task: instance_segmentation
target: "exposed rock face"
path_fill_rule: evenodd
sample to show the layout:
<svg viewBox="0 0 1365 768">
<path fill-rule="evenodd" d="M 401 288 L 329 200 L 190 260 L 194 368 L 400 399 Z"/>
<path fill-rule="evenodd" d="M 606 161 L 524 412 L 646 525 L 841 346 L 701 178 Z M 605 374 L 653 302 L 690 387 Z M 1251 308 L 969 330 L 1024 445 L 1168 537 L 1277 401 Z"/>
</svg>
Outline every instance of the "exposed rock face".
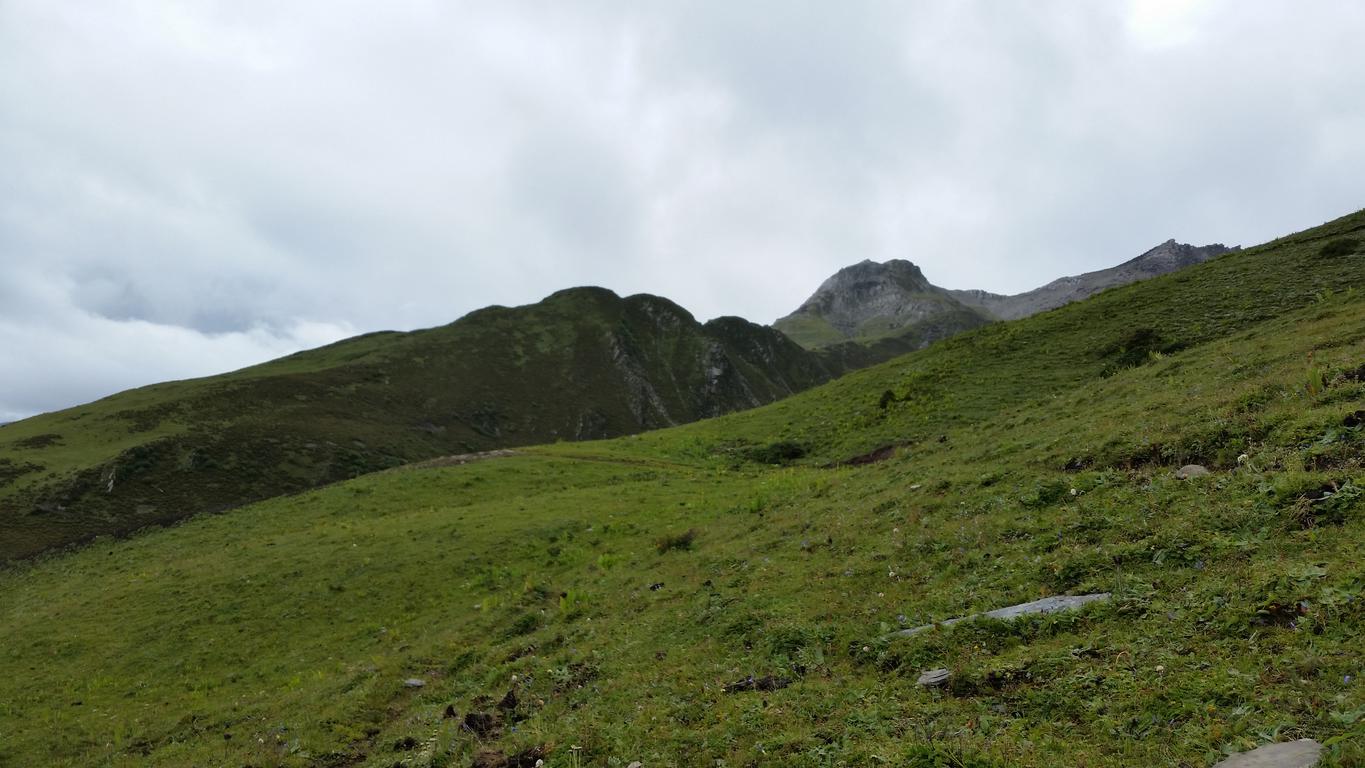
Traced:
<svg viewBox="0 0 1365 768">
<path fill-rule="evenodd" d="M 827 346 L 853 339 L 871 340 L 894 335 L 917 334 L 917 338 L 910 348 L 916 348 L 984 323 L 987 319 L 983 314 L 967 307 L 945 290 L 931 284 L 916 265 L 904 260 L 891 260 L 881 264 L 866 260 L 837 272 L 793 313 L 775 322 L 774 326 L 807 348 Z"/>
<path fill-rule="evenodd" d="M 954 290 L 948 292 L 966 305 L 988 313 L 992 317 L 1004 320 L 1017 319 L 1086 298 L 1106 289 L 1161 275 L 1206 261 L 1239 248 L 1215 244 L 1200 247 L 1177 243 L 1173 238 L 1133 259 L 1111 268 L 1057 279 L 1037 289 L 1014 295 L 1001 295 L 979 290 Z"/>
</svg>

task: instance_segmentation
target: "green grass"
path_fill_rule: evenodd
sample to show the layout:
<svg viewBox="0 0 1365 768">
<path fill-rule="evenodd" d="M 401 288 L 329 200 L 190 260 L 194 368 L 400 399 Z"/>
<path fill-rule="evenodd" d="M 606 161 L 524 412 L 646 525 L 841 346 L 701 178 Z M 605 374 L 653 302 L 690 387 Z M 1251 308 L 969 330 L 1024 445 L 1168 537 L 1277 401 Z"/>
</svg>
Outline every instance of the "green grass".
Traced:
<svg viewBox="0 0 1365 768">
<path fill-rule="evenodd" d="M 814 348 L 841 343 L 849 338 L 823 318 L 812 314 L 793 314 L 778 320 L 773 326 L 806 348 Z"/>
<path fill-rule="evenodd" d="M 397 469 L 13 567 L 0 575 L 0 765 L 473 766 L 481 753 L 544 750 L 547 765 L 816 766 L 1211 765 L 1225 752 L 1304 735 L 1326 742 L 1328 767 L 1365 762 L 1365 699 L 1359 638 L 1365 630 L 1365 434 L 1365 311 L 1359 255 L 1320 257 L 1321 248 L 1365 224 L 1361 216 L 1016 323 L 994 325 L 755 411 L 611 441 L 555 444 L 461 467 Z M 885 640 L 891 630 L 1055 594 L 1113 591 L 1113 602 L 1047 618 L 965 624 L 905 639 Z M 514 686 L 520 703 L 498 732 L 477 738 L 443 711 L 498 713 L 495 704 Z M 790 678 L 789 688 L 728 694 L 722 687 L 751 675 Z M 943 692 L 916 687 L 919 672 L 944 665 L 955 675 Z M 886 444 L 891 458 L 856 468 L 836 463 Z M 1213 477 L 1180 482 L 1172 470 L 1193 460 L 1210 466 Z"/>
</svg>

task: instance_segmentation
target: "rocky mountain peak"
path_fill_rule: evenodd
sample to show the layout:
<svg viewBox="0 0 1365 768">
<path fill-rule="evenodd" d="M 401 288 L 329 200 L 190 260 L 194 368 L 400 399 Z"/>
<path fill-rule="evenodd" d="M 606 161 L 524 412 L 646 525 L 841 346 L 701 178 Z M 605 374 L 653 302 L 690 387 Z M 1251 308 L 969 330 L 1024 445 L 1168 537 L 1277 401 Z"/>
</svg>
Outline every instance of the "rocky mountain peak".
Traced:
<svg viewBox="0 0 1365 768">
<path fill-rule="evenodd" d="M 882 263 L 866 260 L 840 270 L 821 284 L 815 293 L 803 303 L 797 312 L 813 312 L 828 316 L 832 324 L 849 334 L 859 322 L 852 315 L 865 315 L 870 310 L 934 289 L 918 267 L 909 261 L 896 259 Z"/>
<path fill-rule="evenodd" d="M 952 316 L 950 332 L 979 324 L 975 313 L 929 282 L 919 267 L 907 260 L 893 259 L 882 263 L 866 260 L 841 269 L 828 279 L 792 314 L 778 320 L 774 326 L 806 347 L 826 346 L 852 339 L 873 339 L 900 332 L 915 325 Z M 930 336 L 937 339 L 946 331 L 936 322 Z"/>
<path fill-rule="evenodd" d="M 1119 266 L 1119 270 L 1128 266 L 1144 274 L 1155 276 L 1196 264 L 1234 250 L 1238 250 L 1237 246 L 1230 248 L 1220 243 L 1209 244 L 1201 247 L 1179 243 L 1172 238 Z"/>
<path fill-rule="evenodd" d="M 931 286 L 918 266 L 906 260 L 896 259 L 881 263 L 866 259 L 858 263 L 841 269 L 821 284 L 815 293 L 803 304 L 803 308 L 810 306 L 824 306 L 852 295 L 869 296 L 881 293 L 915 293 L 929 290 Z"/>
</svg>

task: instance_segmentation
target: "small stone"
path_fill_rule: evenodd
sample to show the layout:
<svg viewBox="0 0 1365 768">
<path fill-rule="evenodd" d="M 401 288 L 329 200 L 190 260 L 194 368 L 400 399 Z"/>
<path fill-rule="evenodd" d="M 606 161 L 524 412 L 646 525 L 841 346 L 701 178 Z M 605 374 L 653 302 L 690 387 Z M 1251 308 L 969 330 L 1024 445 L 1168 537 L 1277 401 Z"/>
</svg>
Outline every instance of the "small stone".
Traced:
<svg viewBox="0 0 1365 768">
<path fill-rule="evenodd" d="M 1253 750 L 1230 757 L 1216 764 L 1213 768 L 1310 768 L 1318 763 L 1322 745 L 1312 739 L 1300 739 L 1296 741 L 1268 744 Z"/>
<path fill-rule="evenodd" d="M 1183 466 L 1175 472 L 1177 478 L 1185 480 L 1197 477 L 1209 476 L 1211 473 L 1206 467 L 1196 464 L 1191 464 Z"/>
<path fill-rule="evenodd" d="M 415 678 L 411 678 L 404 681 L 404 686 L 411 688 L 422 688 L 425 684 L 424 680 Z"/>
<path fill-rule="evenodd" d="M 917 680 L 917 684 L 926 687 L 939 687 L 947 683 L 951 675 L 950 670 L 943 668 L 939 668 L 926 671 L 921 674 Z"/>
<path fill-rule="evenodd" d="M 639 761 L 633 761 L 625 768 L 643 768 L 643 764 Z"/>
</svg>

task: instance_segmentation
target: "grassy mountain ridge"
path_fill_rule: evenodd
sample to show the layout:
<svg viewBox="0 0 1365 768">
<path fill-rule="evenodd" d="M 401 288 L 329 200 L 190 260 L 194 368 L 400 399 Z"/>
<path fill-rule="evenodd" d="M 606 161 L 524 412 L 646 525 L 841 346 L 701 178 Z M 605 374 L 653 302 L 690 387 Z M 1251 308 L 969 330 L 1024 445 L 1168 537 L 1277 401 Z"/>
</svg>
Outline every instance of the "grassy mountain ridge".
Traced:
<svg viewBox="0 0 1365 768">
<path fill-rule="evenodd" d="M 831 378 L 825 364 L 771 329 L 727 317 L 702 324 L 669 300 L 643 295 L 622 298 L 604 289 L 580 288 L 557 292 L 538 304 L 515 308 L 485 307 L 447 326 L 408 333 L 369 334 L 221 376 L 144 387 L 93 403 L 7 425 L 0 432 L 0 560 L 31 555 L 48 548 L 167 522 L 430 457 L 539 442 L 612 436 L 680 423 L 769 402 Z"/>
<path fill-rule="evenodd" d="M 376 766 L 644 765 L 1201 766 L 1264 741 L 1310 736 L 1327 743 L 1325 767 L 1365 761 L 1365 693 L 1359 637 L 1365 626 L 1365 468 L 1365 319 L 1364 214 L 1015 323 L 989 326 L 757 410 L 621 439 L 525 448 L 516 456 L 451 467 L 402 468 L 10 568 L 0 583 L 0 764 Z M 1012 622 L 971 622 L 905 639 L 885 639 L 889 631 L 1052 594 L 1111 591 L 1115 599 L 1079 612 Z M 917 687 L 919 672 L 939 666 L 954 674 L 941 692 Z M 1170 470 L 1191 459 L 1209 464 L 1211 477 L 1182 482 Z M 773 678 L 772 690 L 726 692 L 748 676 Z M 865 466 L 841 463 L 883 445 L 896 446 Z"/>
</svg>

